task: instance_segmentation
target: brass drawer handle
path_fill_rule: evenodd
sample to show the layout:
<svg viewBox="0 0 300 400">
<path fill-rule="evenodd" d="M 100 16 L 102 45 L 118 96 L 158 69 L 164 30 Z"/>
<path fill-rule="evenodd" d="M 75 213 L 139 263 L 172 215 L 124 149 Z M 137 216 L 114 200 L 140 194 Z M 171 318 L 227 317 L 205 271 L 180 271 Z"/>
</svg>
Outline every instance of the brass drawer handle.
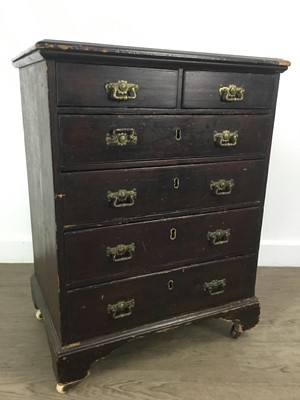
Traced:
<svg viewBox="0 0 300 400">
<path fill-rule="evenodd" d="M 109 83 L 111 82 L 107 82 L 105 85 L 105 89 L 106 93 L 108 93 L 110 98 L 114 100 L 121 100 L 125 101 L 135 99 L 137 96 L 137 92 L 140 86 L 136 83 L 129 83 L 125 80 L 118 80 L 120 81 Z"/>
<path fill-rule="evenodd" d="M 215 131 L 213 136 L 215 144 L 218 146 L 223 147 L 232 147 L 237 145 L 238 137 L 238 132 L 237 130 L 232 132 L 228 130 L 223 130 L 225 131 L 219 132 Z"/>
<path fill-rule="evenodd" d="M 115 319 L 123 318 L 131 315 L 134 307 L 135 305 L 135 299 L 131 299 L 127 301 L 122 300 L 118 302 L 115 304 L 109 304 L 107 307 L 107 313 L 113 315 L 111 316 Z"/>
<path fill-rule="evenodd" d="M 106 133 L 106 145 L 109 146 L 125 146 L 129 144 L 130 145 L 136 145 L 137 143 L 137 135 L 136 131 L 132 128 L 120 128 L 112 130 L 112 132 Z"/>
<path fill-rule="evenodd" d="M 106 253 L 108 258 L 112 258 L 113 261 L 116 262 L 124 261 L 132 259 L 135 252 L 135 243 L 132 243 L 127 245 L 125 244 L 120 244 L 115 247 L 107 247 Z"/>
<path fill-rule="evenodd" d="M 231 194 L 234 186 L 234 180 L 232 179 L 229 180 L 221 179 L 217 181 L 211 181 L 210 184 L 210 189 L 213 194 L 219 196 L 223 195 L 227 195 Z"/>
<path fill-rule="evenodd" d="M 228 243 L 230 238 L 230 229 L 224 229 L 226 230 L 220 229 L 217 230 L 213 232 L 208 232 L 207 237 L 208 241 L 213 245 L 222 245 Z"/>
<path fill-rule="evenodd" d="M 211 295 L 218 295 L 224 293 L 226 285 L 226 278 L 218 280 L 213 280 L 210 282 L 205 282 L 203 287 L 205 292 L 208 292 L 210 296 Z"/>
<path fill-rule="evenodd" d="M 135 189 L 129 190 L 123 189 L 121 189 L 115 192 L 108 191 L 107 194 L 107 198 L 108 202 L 113 202 L 113 206 L 116 208 L 120 208 L 132 206 L 134 205 L 136 197 L 137 197 L 137 190 Z"/>
<path fill-rule="evenodd" d="M 243 87 L 239 87 L 234 84 L 230 84 L 227 86 L 220 86 L 219 91 L 220 96 L 221 100 L 222 101 L 226 102 L 243 101 L 244 97 L 245 90 Z"/>
</svg>

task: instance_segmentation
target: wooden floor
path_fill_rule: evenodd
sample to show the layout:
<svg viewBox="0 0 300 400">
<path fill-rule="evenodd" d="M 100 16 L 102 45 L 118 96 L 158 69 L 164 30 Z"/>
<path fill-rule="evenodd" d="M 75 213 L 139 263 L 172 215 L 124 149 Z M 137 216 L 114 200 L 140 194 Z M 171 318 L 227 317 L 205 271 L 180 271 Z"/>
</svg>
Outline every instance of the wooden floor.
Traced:
<svg viewBox="0 0 300 400">
<path fill-rule="evenodd" d="M 55 390 L 55 380 L 52 371 L 50 354 L 42 322 L 35 319 L 30 295 L 29 282 L 32 265 L 0 265 L 1 278 L 0 289 L 0 327 L 1 343 L 0 366 L 0 400 L 58 399 L 64 396 L 69 399 L 115 400 L 240 400 L 300 400 L 300 268 L 260 268 L 258 273 L 257 294 L 261 301 L 262 309 L 261 321 L 257 327 L 241 336 L 237 341 L 229 337 L 230 324 L 220 320 L 209 320 L 173 330 L 165 334 L 155 334 L 126 344 L 106 359 L 94 364 L 90 377 L 80 384 L 70 389 L 67 395 L 60 395 Z"/>
</svg>

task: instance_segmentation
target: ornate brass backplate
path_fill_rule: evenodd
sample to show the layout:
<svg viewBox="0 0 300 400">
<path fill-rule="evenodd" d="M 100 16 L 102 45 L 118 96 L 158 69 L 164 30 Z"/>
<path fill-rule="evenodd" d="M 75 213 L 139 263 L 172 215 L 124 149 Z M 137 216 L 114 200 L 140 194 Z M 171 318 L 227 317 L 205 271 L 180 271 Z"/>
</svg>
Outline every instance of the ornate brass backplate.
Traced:
<svg viewBox="0 0 300 400">
<path fill-rule="evenodd" d="M 219 132 L 215 131 L 213 136 L 215 144 L 218 146 L 223 147 L 232 147 L 237 145 L 238 137 L 238 132 L 237 130 L 232 132 L 228 130 L 223 130 L 225 131 Z"/>
<path fill-rule="evenodd" d="M 137 135 L 136 131 L 132 128 L 116 128 L 118 129 L 114 129 L 110 132 L 106 133 L 106 145 L 109 146 L 117 146 L 136 145 L 137 143 Z"/>
<path fill-rule="evenodd" d="M 245 90 L 243 87 L 239 87 L 234 84 L 230 84 L 227 86 L 220 85 L 219 92 L 221 100 L 222 101 L 226 102 L 243 101 L 244 97 Z"/>
<path fill-rule="evenodd" d="M 211 232 L 209 231 L 207 234 L 207 238 L 209 242 L 213 245 L 222 245 L 228 243 L 230 238 L 230 230 L 229 228 L 227 229 L 219 229 L 215 231 Z"/>
<path fill-rule="evenodd" d="M 135 244 L 134 242 L 128 245 L 124 244 L 119 244 L 115 247 L 107 247 L 106 253 L 108 258 L 112 258 L 113 261 L 116 262 L 124 261 L 132 259 L 135 252 Z"/>
<path fill-rule="evenodd" d="M 106 92 L 112 100 L 125 101 L 135 99 L 137 96 L 137 92 L 140 86 L 136 83 L 129 83 L 125 80 L 118 80 L 120 81 L 109 83 L 111 82 L 107 82 L 104 87 Z"/>
<path fill-rule="evenodd" d="M 107 194 L 107 198 L 108 202 L 112 202 L 113 207 L 118 208 L 133 206 L 135 202 L 135 200 L 137 196 L 137 191 L 135 188 L 131 190 L 121 189 L 115 192 L 108 191 Z"/>
<path fill-rule="evenodd" d="M 222 293 L 224 293 L 226 285 L 226 279 L 224 278 L 219 280 L 217 279 L 213 280 L 210 282 L 205 282 L 203 287 L 205 292 L 209 293 L 211 295 L 218 295 Z"/>
<path fill-rule="evenodd" d="M 211 181 L 210 184 L 210 189 L 212 193 L 213 194 L 217 196 L 226 195 L 227 195 L 231 194 L 234 186 L 234 180 L 232 179 L 229 180 L 221 179 L 217 181 Z"/>
<path fill-rule="evenodd" d="M 134 307 L 135 305 L 135 300 L 131 299 L 126 301 L 122 300 L 114 304 L 109 304 L 107 307 L 107 313 L 113 315 L 111 316 L 115 319 L 123 318 L 131 315 Z"/>
</svg>

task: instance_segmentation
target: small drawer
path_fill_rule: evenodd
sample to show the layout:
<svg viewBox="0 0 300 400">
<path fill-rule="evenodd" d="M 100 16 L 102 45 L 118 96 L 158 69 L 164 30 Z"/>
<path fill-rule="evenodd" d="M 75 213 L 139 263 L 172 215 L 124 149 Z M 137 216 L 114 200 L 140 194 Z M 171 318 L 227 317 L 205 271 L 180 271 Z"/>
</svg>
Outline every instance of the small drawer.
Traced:
<svg viewBox="0 0 300 400">
<path fill-rule="evenodd" d="M 131 115 L 103 116 L 61 115 L 59 119 L 59 131 L 61 154 L 61 164 L 65 170 L 70 169 L 75 166 L 88 168 L 89 164 L 98 164 L 128 162 L 143 160 L 178 159 L 196 157 L 220 156 L 221 157 L 250 154 L 263 155 L 265 151 L 268 138 L 271 131 L 271 119 L 270 115 L 198 116 L 137 116 Z M 226 134 L 230 136 L 229 140 L 224 140 Z"/>
<path fill-rule="evenodd" d="M 146 69 L 131 67 L 110 66 L 67 63 L 57 63 L 57 101 L 59 106 L 121 107 L 172 108 L 176 107 L 177 93 L 177 86 L 178 72 L 175 70 L 153 69 Z"/>
<path fill-rule="evenodd" d="M 238 108 L 270 108 L 272 105 L 272 100 L 274 95 L 275 81 L 275 76 L 271 74 L 269 75 L 242 73 L 211 72 L 203 71 L 186 71 L 184 75 L 183 104 L 183 108 Z"/>
<path fill-rule="evenodd" d="M 238 205 L 255 205 L 259 203 L 262 194 L 264 161 L 241 161 L 187 165 L 172 167 L 139 168 L 129 169 L 86 172 L 64 173 L 62 177 L 64 198 L 62 198 L 64 210 L 63 215 L 64 227 L 69 228 L 80 225 L 88 225 L 107 222 L 113 223 L 129 221 L 134 218 L 154 216 L 181 211 L 199 210 L 200 211 L 217 208 L 232 207 Z"/>
<path fill-rule="evenodd" d="M 69 342 L 74 342 L 135 327 L 140 325 L 154 322 L 181 314 L 199 311 L 205 308 L 213 307 L 230 302 L 254 296 L 254 285 L 256 265 L 256 257 L 246 256 L 171 270 L 160 274 L 153 274 L 82 289 L 78 289 L 68 293 L 67 297 L 69 336 Z"/>
<path fill-rule="evenodd" d="M 260 222 L 260 210 L 256 207 L 246 209 L 156 220 L 149 222 L 132 223 L 87 230 L 69 232 L 65 234 L 65 258 L 67 273 L 67 281 L 72 285 L 84 284 L 122 278 L 126 276 L 132 276 L 181 265 L 188 264 L 253 252 L 256 248 Z"/>
</svg>

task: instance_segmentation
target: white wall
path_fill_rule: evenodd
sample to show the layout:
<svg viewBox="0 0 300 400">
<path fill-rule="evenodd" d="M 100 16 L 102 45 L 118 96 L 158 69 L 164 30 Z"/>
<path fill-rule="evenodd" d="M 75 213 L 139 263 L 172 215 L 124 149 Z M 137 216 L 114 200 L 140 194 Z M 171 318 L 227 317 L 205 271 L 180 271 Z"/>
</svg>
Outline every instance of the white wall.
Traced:
<svg viewBox="0 0 300 400">
<path fill-rule="evenodd" d="M 265 211 L 260 258 L 260 265 L 300 265 L 300 129 L 298 121 L 300 62 L 299 42 L 300 33 L 295 0 L 277 1 L 252 0 L 248 2 L 223 0 L 205 2 L 186 0 L 153 1 L 145 2 L 139 0 L 83 1 L 54 0 L 50 1 L 34 0 L 8 2 L 3 0 L 0 5 L 0 69 L 1 142 L 0 151 L 1 194 L 0 199 L 0 262 L 32 262 L 30 221 L 19 87 L 18 71 L 12 67 L 10 59 L 39 40 L 44 38 L 175 49 L 284 58 L 292 61 L 292 67 L 282 75 L 278 102 Z"/>
</svg>

